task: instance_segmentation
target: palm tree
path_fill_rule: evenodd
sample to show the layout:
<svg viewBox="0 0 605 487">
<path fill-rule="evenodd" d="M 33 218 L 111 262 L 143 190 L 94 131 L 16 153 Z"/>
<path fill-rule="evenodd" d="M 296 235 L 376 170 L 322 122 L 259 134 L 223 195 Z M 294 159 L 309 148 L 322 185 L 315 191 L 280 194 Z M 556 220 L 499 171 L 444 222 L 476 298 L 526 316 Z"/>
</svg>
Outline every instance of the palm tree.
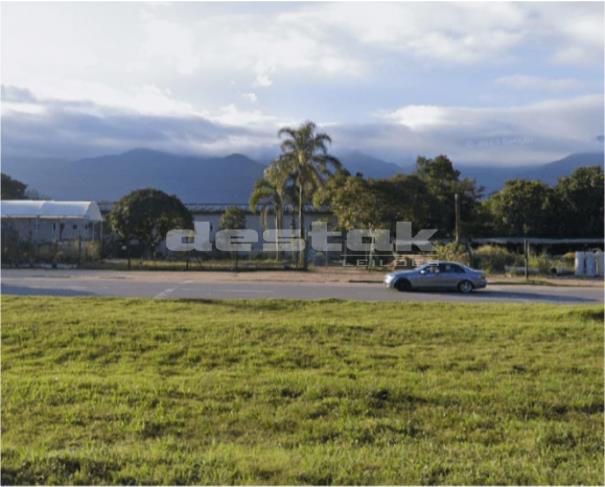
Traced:
<svg viewBox="0 0 605 487">
<path fill-rule="evenodd" d="M 283 215 L 286 198 L 286 185 L 290 175 L 280 165 L 279 161 L 275 161 L 265 170 L 264 177 L 256 181 L 253 191 L 250 197 L 249 204 L 250 210 L 254 213 L 260 208 L 263 229 L 267 227 L 268 219 L 268 215 L 271 210 L 274 213 L 276 234 L 275 239 L 276 250 L 275 259 L 279 261 L 278 236 L 278 231 L 282 228 L 283 222 Z"/>
<path fill-rule="evenodd" d="M 328 153 L 327 145 L 331 143 L 331 139 L 326 133 L 316 133 L 316 125 L 312 122 L 306 121 L 298 128 L 285 127 L 279 130 L 278 137 L 284 137 L 281 146 L 282 154 L 279 159 L 279 164 L 286 168 L 291 177 L 294 184 L 298 191 L 298 225 L 301 232 L 301 237 L 304 238 L 304 204 L 316 189 L 323 186 L 327 178 L 331 175 L 330 166 L 337 170 L 341 165 L 339 161 Z M 300 262 L 306 269 L 306 251 L 300 253 Z"/>
</svg>

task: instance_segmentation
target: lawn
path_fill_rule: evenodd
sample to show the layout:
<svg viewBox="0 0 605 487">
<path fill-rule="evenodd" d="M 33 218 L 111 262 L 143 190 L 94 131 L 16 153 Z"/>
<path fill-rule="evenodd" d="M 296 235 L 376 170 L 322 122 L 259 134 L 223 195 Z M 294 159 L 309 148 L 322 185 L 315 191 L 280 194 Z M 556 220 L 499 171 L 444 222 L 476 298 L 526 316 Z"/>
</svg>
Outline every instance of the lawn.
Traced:
<svg viewBox="0 0 605 487">
<path fill-rule="evenodd" d="M 182 484 L 603 484 L 603 306 L 406 303 L 366 303 L 339 301 L 162 301 L 127 299 L 4 297 L 2 303 L 2 483 Z"/>
</svg>

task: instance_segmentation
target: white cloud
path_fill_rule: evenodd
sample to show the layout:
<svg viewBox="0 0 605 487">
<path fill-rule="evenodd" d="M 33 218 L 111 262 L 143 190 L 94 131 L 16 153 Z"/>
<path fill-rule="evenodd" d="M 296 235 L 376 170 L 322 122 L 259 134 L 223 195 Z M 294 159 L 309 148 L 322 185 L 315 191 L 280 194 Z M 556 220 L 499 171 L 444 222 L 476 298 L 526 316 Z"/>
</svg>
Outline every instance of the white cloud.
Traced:
<svg viewBox="0 0 605 487">
<path fill-rule="evenodd" d="M 555 78 L 551 79 L 542 77 L 517 74 L 498 78 L 495 83 L 520 90 L 530 90 L 554 92 L 574 91 L 582 88 L 583 84 L 579 80 L 572 78 Z"/>
<path fill-rule="evenodd" d="M 296 125 L 297 121 L 284 119 L 260 109 L 246 110 L 234 104 L 226 105 L 217 110 L 197 112 L 175 102 L 168 92 L 150 86 L 135 97 L 135 105 L 154 107 L 153 111 L 136 111 L 116 105 L 101 106 L 85 101 L 47 100 L 26 91 L 12 88 L 3 90 L 2 138 L 3 150 L 33 152 L 47 156 L 73 154 L 97 155 L 137 147 L 148 147 L 175 152 L 209 152 L 222 154 L 242 152 L 252 155 L 277 149 L 277 128 L 284 125 Z M 335 150 L 356 149 L 398 162 L 410 162 L 419 154 L 431 156 L 446 152 L 455 162 L 493 164 L 519 164 L 547 162 L 574 152 L 601 150 L 594 137 L 603 133 L 603 95 L 589 95 L 509 107 L 484 107 L 421 105 L 407 105 L 395 110 L 379 112 L 374 122 L 355 125 L 340 123 L 318 124 L 332 136 Z"/>
<path fill-rule="evenodd" d="M 602 110 L 604 99 L 601 94 L 583 96 L 567 99 L 554 99 L 532 104 L 508 107 L 491 107 L 405 106 L 393 111 L 378 113 L 378 117 L 386 122 L 395 124 L 402 129 L 397 131 L 399 142 L 395 138 L 390 143 L 383 140 L 383 144 L 399 144 L 400 150 L 432 153 L 443 152 L 465 162 L 488 162 L 517 164 L 531 162 L 544 162 L 580 150 L 597 150 L 593 137 L 603 132 Z"/>
<path fill-rule="evenodd" d="M 340 3 L 317 6 L 287 15 L 292 22 L 303 22 L 326 30 L 335 28 L 345 30 L 351 38 L 360 40 L 363 44 L 424 58 L 457 63 L 468 63 L 484 60 L 493 61 L 508 54 L 509 49 L 519 44 L 524 36 L 523 26 L 526 20 L 524 12 L 514 4 L 492 3 L 473 4 L 448 2 L 440 3 L 439 7 L 428 3 L 390 3 L 386 4 L 354 3 Z"/>
<path fill-rule="evenodd" d="M 38 104 L 33 103 L 23 102 L 2 101 L 1 106 L 2 114 L 3 116 L 18 115 L 20 114 L 25 115 L 30 114 L 41 115 L 47 113 L 44 107 Z"/>
<path fill-rule="evenodd" d="M 409 105 L 390 112 L 381 112 L 378 114 L 387 120 L 395 122 L 413 129 L 420 129 L 437 125 L 445 125 L 452 122 L 447 117 L 447 111 L 444 107 L 421 105 Z"/>
<path fill-rule="evenodd" d="M 220 108 L 218 111 L 203 113 L 204 117 L 212 121 L 222 124 L 234 126 L 246 126 L 253 125 L 276 126 L 280 123 L 277 117 L 266 114 L 260 110 L 242 110 L 234 104 L 230 104 Z"/>
<path fill-rule="evenodd" d="M 251 8 L 236 5 L 130 3 L 126 4 L 7 4 L 3 6 L 2 31 L 3 83 L 27 87 L 41 93 L 46 85 L 55 87 L 52 97 L 71 97 L 105 103 L 104 99 L 92 99 L 100 90 L 85 91 L 84 86 L 103 85 L 117 91 L 133 91 L 143 86 L 170 87 L 194 107 L 200 98 L 219 107 L 233 101 L 227 80 L 237 80 L 238 86 L 267 88 L 285 80 L 303 77 L 308 83 L 370 78 L 376 73 L 376 67 L 408 62 L 412 56 L 423 66 L 508 62 L 524 54 L 520 51 L 529 45 L 543 48 L 554 62 L 603 63 L 603 4 L 504 3 L 472 2 L 410 3 L 278 3 Z M 199 88 L 205 82 L 214 82 L 212 94 Z M 82 88 L 79 92 L 72 91 L 76 84 Z"/>
<path fill-rule="evenodd" d="M 247 93 L 243 93 L 242 96 L 243 98 L 252 103 L 256 103 L 258 100 L 258 99 L 257 95 L 253 92 L 249 92 Z"/>
<path fill-rule="evenodd" d="M 588 3 L 561 2 L 551 4 L 540 10 L 540 22 L 536 25 L 537 35 L 552 43 L 554 50 L 552 60 L 557 63 L 574 64 L 588 64 L 603 63 L 604 40 L 603 19 L 604 7 L 602 2 Z"/>
<path fill-rule="evenodd" d="M 602 96 L 582 97 L 509 107 L 492 106 L 505 100 L 492 98 L 495 76 L 499 85 L 519 90 L 524 101 L 563 93 L 584 94 L 602 82 L 603 50 L 603 5 L 599 3 L 406 3 L 275 3 L 254 5 L 194 3 L 79 3 L 57 4 L 10 3 L 2 5 L 2 83 L 29 89 L 36 96 L 3 100 L 3 121 L 54 115 L 60 124 L 59 109 L 67 117 L 81 115 L 109 122 L 126 114 L 141 123 L 170 119 L 170 131 L 179 142 L 186 141 L 191 121 L 227 125 L 229 135 L 184 144 L 237 149 L 275 140 L 275 127 L 297 118 L 329 119 L 336 140 L 381 154 L 381 150 L 418 152 L 436 150 L 454 153 L 462 160 L 524 161 L 541 158 L 547 151 L 562 153 L 583 147 L 583 141 L 603 133 Z M 578 68 L 545 65 L 549 62 L 587 64 Z M 372 117 L 378 107 L 400 107 L 379 113 L 378 124 Z M 454 88 L 445 92 L 450 72 Z M 359 127 L 350 126 L 349 120 L 359 121 Z M 467 106 L 473 94 L 476 106 Z M 186 134 L 174 135 L 182 126 Z M 444 75 L 443 85 L 434 81 Z"/>
<path fill-rule="evenodd" d="M 144 51 L 148 64 L 159 63 L 165 66 L 173 64 L 178 74 L 183 75 L 192 75 L 200 65 L 200 60 L 197 54 L 195 37 L 193 32 L 181 24 L 161 19 L 155 9 L 151 12 L 143 12 L 145 34 Z"/>
<path fill-rule="evenodd" d="M 269 76 L 268 74 L 260 73 L 256 75 L 256 76 L 254 85 L 258 87 L 268 87 L 272 85 L 272 80 Z"/>
</svg>

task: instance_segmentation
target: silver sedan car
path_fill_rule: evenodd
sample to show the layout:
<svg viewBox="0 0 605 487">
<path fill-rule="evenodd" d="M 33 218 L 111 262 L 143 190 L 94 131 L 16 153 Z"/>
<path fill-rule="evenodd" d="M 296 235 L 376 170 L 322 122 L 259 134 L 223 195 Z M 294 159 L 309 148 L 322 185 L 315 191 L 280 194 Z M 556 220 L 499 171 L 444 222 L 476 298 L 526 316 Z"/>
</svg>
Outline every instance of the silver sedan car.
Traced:
<svg viewBox="0 0 605 487">
<path fill-rule="evenodd" d="M 465 294 L 472 292 L 473 290 L 486 287 L 487 283 L 484 272 L 473 269 L 460 263 L 443 261 L 430 262 L 412 270 L 405 270 L 393 272 L 386 275 L 384 281 L 387 287 L 401 291 L 416 290 L 457 290 Z"/>
</svg>

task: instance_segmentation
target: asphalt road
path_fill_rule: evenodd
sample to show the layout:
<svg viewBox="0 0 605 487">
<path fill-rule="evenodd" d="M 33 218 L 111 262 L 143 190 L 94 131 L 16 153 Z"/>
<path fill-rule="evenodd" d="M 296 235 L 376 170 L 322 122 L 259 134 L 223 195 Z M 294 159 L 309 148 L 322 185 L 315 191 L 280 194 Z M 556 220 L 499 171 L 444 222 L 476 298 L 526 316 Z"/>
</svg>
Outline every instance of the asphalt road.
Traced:
<svg viewBox="0 0 605 487">
<path fill-rule="evenodd" d="M 488 285 L 487 289 L 476 291 L 470 295 L 464 295 L 454 292 L 417 292 L 401 293 L 389 290 L 378 283 L 321 282 L 282 282 L 239 280 L 235 278 L 217 280 L 206 278 L 201 274 L 170 272 L 141 272 L 77 271 L 35 270 L 2 270 L 1 294 L 26 295 L 142 297 L 158 299 L 192 298 L 197 299 L 255 299 L 264 298 L 311 299 L 330 298 L 381 301 L 442 301 L 479 303 L 484 302 L 536 302 L 570 304 L 603 304 L 603 287 L 567 287 L 524 285 Z"/>
</svg>

